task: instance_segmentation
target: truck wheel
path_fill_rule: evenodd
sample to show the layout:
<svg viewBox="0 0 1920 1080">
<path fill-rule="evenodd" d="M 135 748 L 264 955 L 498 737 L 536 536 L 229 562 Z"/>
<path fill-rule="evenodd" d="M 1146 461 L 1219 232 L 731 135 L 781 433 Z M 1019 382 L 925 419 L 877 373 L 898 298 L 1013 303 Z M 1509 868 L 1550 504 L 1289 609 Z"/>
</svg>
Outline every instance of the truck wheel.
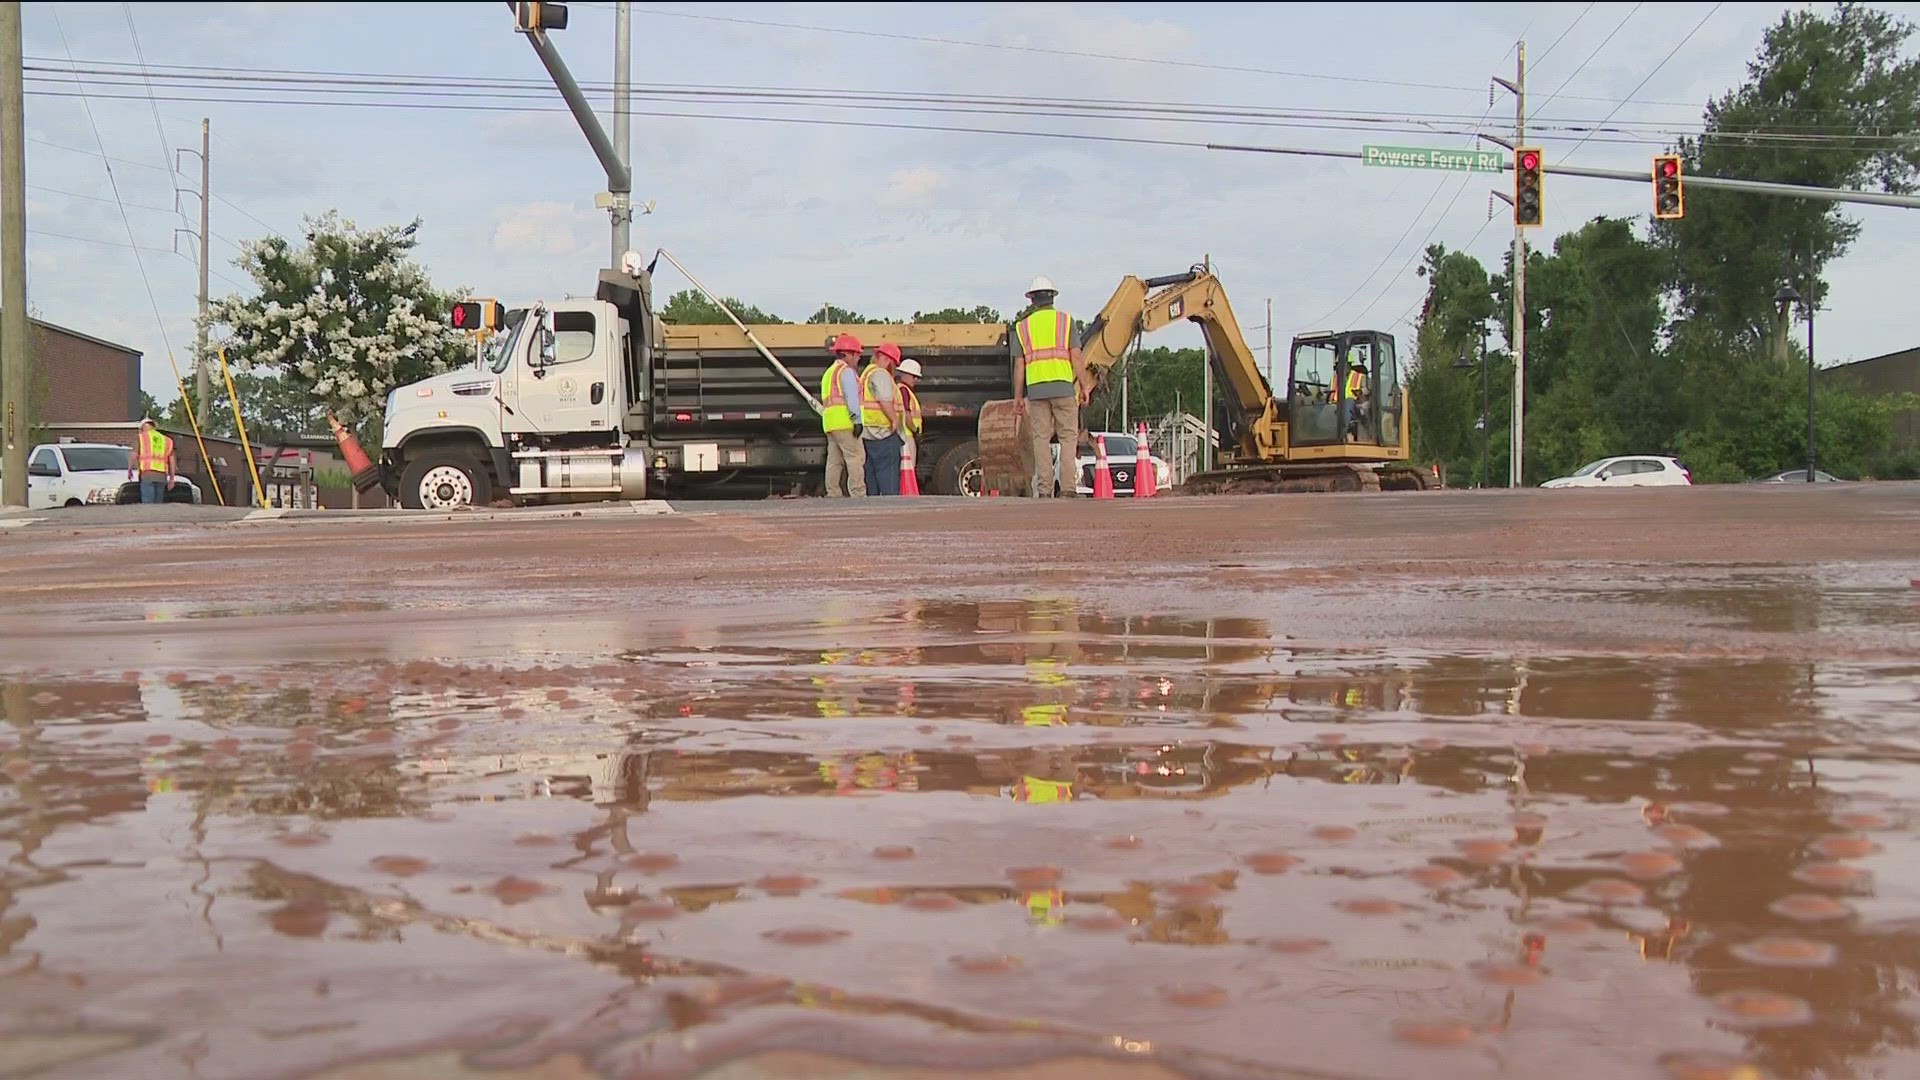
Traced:
<svg viewBox="0 0 1920 1080">
<path fill-rule="evenodd" d="M 932 482 L 935 493 L 942 495 L 961 495 L 978 498 L 984 495 L 983 476 L 978 441 L 968 440 L 953 447 L 940 455 L 934 467 Z"/>
<path fill-rule="evenodd" d="M 410 460 L 403 471 L 400 486 L 400 497 L 403 508 L 442 510 L 483 507 L 492 502 L 491 481 L 485 468 L 468 453 L 460 450 L 429 450 Z"/>
</svg>

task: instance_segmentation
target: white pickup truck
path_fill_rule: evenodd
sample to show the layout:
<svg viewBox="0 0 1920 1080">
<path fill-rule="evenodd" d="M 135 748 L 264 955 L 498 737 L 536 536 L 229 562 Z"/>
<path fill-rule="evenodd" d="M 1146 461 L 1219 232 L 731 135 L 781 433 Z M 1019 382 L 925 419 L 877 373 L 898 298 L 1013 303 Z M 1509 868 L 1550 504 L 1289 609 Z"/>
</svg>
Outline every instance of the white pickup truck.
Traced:
<svg viewBox="0 0 1920 1080">
<path fill-rule="evenodd" d="M 124 446 L 96 443 L 59 443 L 34 446 L 28 458 L 28 507 L 32 509 L 140 502 L 138 479 L 130 479 L 131 450 Z M 199 503 L 202 497 L 196 484 L 184 477 L 175 475 L 165 497 L 168 503 Z"/>
</svg>

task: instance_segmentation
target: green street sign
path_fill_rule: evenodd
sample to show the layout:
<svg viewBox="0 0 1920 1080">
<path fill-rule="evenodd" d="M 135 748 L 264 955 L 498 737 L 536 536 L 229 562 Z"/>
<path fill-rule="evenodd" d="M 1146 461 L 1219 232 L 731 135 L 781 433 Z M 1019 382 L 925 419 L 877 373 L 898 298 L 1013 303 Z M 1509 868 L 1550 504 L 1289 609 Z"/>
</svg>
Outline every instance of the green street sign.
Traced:
<svg viewBox="0 0 1920 1080">
<path fill-rule="evenodd" d="M 1509 171 L 1510 165 L 1503 152 L 1497 151 L 1407 147 L 1375 145 L 1363 145 L 1362 160 L 1364 165 L 1371 166 L 1496 173 Z"/>
</svg>

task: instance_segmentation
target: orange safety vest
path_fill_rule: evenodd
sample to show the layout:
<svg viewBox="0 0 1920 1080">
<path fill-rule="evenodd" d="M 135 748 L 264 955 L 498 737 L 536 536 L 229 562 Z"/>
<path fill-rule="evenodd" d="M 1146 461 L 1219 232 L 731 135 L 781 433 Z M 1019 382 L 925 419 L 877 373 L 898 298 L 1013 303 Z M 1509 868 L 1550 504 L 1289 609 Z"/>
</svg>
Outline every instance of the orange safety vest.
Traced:
<svg viewBox="0 0 1920 1080">
<path fill-rule="evenodd" d="M 172 440 L 157 429 L 144 437 L 136 437 L 136 467 L 140 472 L 167 472 L 167 462 L 172 450 Z"/>
<path fill-rule="evenodd" d="M 1025 381 L 1028 386 L 1043 383 L 1076 381 L 1071 359 L 1073 351 L 1071 337 L 1072 318 L 1068 313 L 1052 308 L 1042 308 L 1032 312 L 1017 325 L 1018 340 L 1025 357 Z"/>
</svg>

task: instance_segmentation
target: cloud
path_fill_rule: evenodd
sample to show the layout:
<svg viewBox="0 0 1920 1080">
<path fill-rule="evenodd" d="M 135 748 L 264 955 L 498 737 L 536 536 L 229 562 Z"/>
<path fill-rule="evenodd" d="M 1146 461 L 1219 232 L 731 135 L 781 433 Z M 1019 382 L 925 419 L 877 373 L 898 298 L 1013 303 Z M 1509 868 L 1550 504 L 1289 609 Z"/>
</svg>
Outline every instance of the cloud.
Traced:
<svg viewBox="0 0 1920 1080">
<path fill-rule="evenodd" d="M 937 169 L 921 166 L 892 172 L 874 198 L 880 207 L 893 209 L 928 206 L 946 183 L 944 175 Z"/>
<path fill-rule="evenodd" d="M 572 256 L 586 253 L 596 242 L 590 232 L 595 212 L 556 202 L 534 202 L 496 212 L 496 223 L 492 239 L 494 253 L 512 256 Z"/>
</svg>

